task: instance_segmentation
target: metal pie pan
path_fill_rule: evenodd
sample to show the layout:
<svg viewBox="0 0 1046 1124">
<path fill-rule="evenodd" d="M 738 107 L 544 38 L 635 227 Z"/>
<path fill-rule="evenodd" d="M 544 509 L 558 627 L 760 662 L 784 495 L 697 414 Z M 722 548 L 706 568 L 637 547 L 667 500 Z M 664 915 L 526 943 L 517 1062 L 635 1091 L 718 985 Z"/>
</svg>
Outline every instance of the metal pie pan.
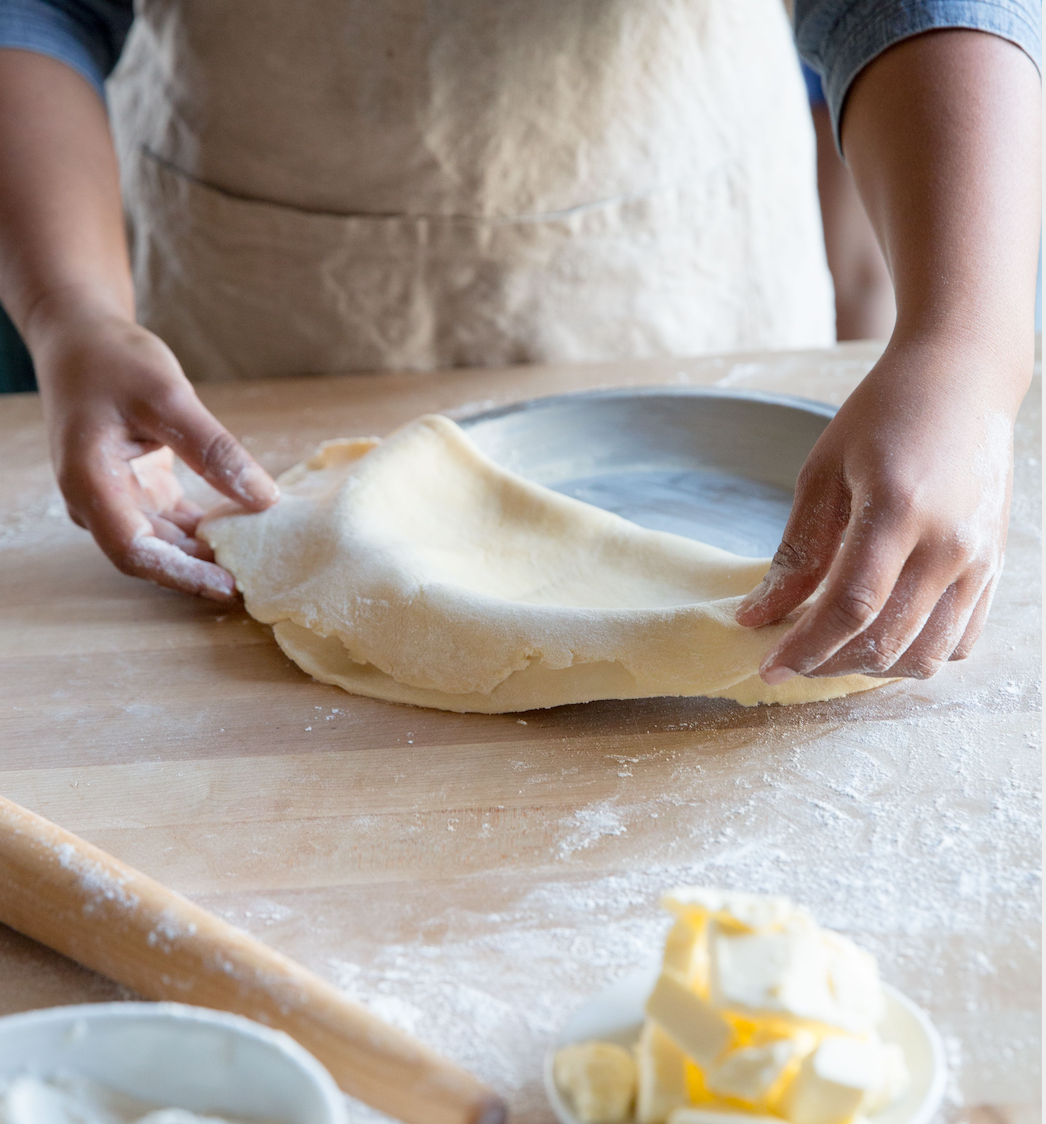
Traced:
<svg viewBox="0 0 1046 1124">
<path fill-rule="evenodd" d="M 701 388 L 654 388 L 600 391 L 535 399 L 458 420 L 473 442 L 497 463 L 531 480 L 624 517 L 646 528 L 676 533 L 749 557 L 770 557 L 776 550 L 791 507 L 797 475 L 811 448 L 835 412 L 835 407 L 795 397 Z"/>
</svg>

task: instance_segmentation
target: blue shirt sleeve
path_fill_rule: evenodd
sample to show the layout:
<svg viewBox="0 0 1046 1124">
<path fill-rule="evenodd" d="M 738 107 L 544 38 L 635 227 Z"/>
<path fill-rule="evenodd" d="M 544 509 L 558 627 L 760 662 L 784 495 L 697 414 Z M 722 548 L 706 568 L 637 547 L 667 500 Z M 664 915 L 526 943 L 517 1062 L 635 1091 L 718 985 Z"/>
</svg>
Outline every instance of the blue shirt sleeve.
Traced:
<svg viewBox="0 0 1046 1124">
<path fill-rule="evenodd" d="M 104 101 L 104 81 L 116 66 L 133 19 L 133 0 L 0 0 L 0 47 L 19 48 L 47 55 L 69 65 L 91 83 Z"/>
<path fill-rule="evenodd" d="M 795 22 L 797 46 L 803 59 L 821 75 L 825 98 L 831 114 L 837 145 L 842 111 L 850 86 L 863 68 L 885 50 L 904 39 L 933 29 L 964 28 L 989 32 L 1015 43 L 1029 55 L 1041 73 L 1041 4 L 1036 0 L 795 0 Z"/>
<path fill-rule="evenodd" d="M 800 62 L 802 73 L 806 87 L 809 101 L 811 106 L 822 106 L 826 105 L 820 74 L 809 66 L 802 58 Z"/>
</svg>

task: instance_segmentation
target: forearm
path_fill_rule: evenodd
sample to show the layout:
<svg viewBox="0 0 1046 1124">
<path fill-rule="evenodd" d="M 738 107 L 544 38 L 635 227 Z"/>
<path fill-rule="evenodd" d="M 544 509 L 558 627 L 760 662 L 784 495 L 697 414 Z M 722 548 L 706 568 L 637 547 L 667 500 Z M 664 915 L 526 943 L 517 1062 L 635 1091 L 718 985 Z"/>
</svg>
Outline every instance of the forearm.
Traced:
<svg viewBox="0 0 1046 1124">
<path fill-rule="evenodd" d="M 991 371 L 993 391 L 1015 408 L 1027 387 L 1032 365 L 1035 285 L 1040 211 L 1041 90 L 1036 67 L 1021 49 L 995 35 L 963 30 L 943 30 L 906 39 L 875 59 L 856 79 L 846 102 L 842 124 L 843 148 L 889 264 L 896 289 L 898 312 L 894 341 L 961 348 L 970 356 L 969 380 Z M 1008 386 L 999 384 L 1000 367 L 1010 375 Z M 980 366 L 980 358 L 991 358 L 991 365 Z"/>
<path fill-rule="evenodd" d="M 794 674 L 828 676 L 854 673 L 922 678 L 969 654 L 984 624 L 1002 565 L 1012 470 L 1013 419 L 1032 375 L 1033 313 L 1039 221 L 1039 81 L 1030 57 L 1007 41 L 985 33 L 949 30 L 916 35 L 886 50 L 863 69 L 851 89 L 842 119 L 842 145 L 894 278 L 898 319 L 886 351 L 822 433 L 800 473 L 793 510 L 768 576 L 738 609 L 737 620 L 752 627 L 779 620 L 817 594 L 796 624 L 768 654 L 760 671 L 768 683 L 782 682 Z"/>
<path fill-rule="evenodd" d="M 66 64 L 30 51 L 0 48 L 0 298 L 24 336 L 35 361 L 57 478 L 72 519 L 89 530 L 119 569 L 174 588 L 225 601 L 236 595 L 232 577 L 214 563 L 209 550 L 192 537 L 201 512 L 184 498 L 172 465 L 174 452 L 223 494 L 252 510 L 273 504 L 279 492 L 265 472 L 201 404 L 171 351 L 159 338 L 136 324 L 116 160 L 104 106 L 88 82 Z"/>
<path fill-rule="evenodd" d="M 55 59 L 29 51 L 0 48 L 0 299 L 34 352 L 44 347 L 51 327 L 87 311 L 133 319 L 134 305 L 116 161 L 105 109 L 94 90 L 79 74 Z"/>
</svg>

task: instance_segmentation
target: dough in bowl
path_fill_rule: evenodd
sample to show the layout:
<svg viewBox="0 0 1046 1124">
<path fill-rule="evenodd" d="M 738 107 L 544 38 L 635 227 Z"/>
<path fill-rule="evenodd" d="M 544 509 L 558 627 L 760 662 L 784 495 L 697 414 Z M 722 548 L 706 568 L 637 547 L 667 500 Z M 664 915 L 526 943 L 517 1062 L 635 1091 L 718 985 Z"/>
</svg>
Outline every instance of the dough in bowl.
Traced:
<svg viewBox="0 0 1046 1124">
<path fill-rule="evenodd" d="M 669 533 L 653 531 L 519 477 L 490 461 L 451 420 L 432 414 L 406 425 L 381 442 L 373 439 L 328 441 L 308 460 L 279 477 L 282 499 L 265 513 L 250 515 L 228 504 L 207 515 L 198 532 L 237 581 L 252 617 L 272 625 L 280 647 L 308 674 L 353 693 L 447 710 L 499 713 L 613 698 L 716 695 L 743 703 L 816 701 L 878 686 L 884 681 L 860 676 L 793 680 L 770 688 L 756 675 L 761 658 L 788 626 L 787 622 L 752 631 L 736 625 L 733 614 L 740 599 L 760 581 L 770 561 L 748 559 Z"/>
</svg>

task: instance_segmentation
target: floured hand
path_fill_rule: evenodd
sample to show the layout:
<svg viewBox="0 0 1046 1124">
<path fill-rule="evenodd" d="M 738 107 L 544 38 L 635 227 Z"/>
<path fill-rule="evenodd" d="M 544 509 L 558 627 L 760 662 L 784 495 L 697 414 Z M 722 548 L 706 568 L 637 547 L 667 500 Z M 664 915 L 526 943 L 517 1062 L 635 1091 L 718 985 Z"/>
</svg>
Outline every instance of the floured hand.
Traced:
<svg viewBox="0 0 1046 1124">
<path fill-rule="evenodd" d="M 826 429 L 801 471 L 791 516 L 769 574 L 736 611 L 739 624 L 757 626 L 781 619 L 825 584 L 815 602 L 764 659 L 760 672 L 767 683 L 781 683 L 793 675 L 830 676 L 857 673 L 875 676 L 929 678 L 947 661 L 966 658 L 982 629 L 1002 564 L 1012 477 L 1012 437 L 1016 403 L 986 386 L 983 366 L 965 349 L 930 343 L 916 346 L 892 345 Z"/>
<path fill-rule="evenodd" d="M 226 429 L 202 405 L 170 350 L 156 336 L 118 316 L 69 316 L 37 359 L 53 460 L 71 519 L 89 531 L 119 570 L 176 589 L 224 602 L 237 595 L 232 575 L 214 563 L 210 549 L 193 536 L 202 511 L 186 499 L 173 470 L 174 452 L 223 494 L 249 510 L 263 510 L 278 499 L 278 487 Z"/>
<path fill-rule="evenodd" d="M 851 672 L 924 678 L 948 661 L 967 657 L 984 624 L 1002 561 L 1009 504 L 1014 420 L 1032 372 L 1036 264 L 1040 227 L 1041 89 L 1037 67 L 1019 47 L 995 35 L 955 28 L 909 37 L 876 56 L 854 79 L 840 121 L 842 148 L 887 259 L 896 291 L 898 315 L 894 336 L 882 358 L 829 424 L 803 469 L 791 517 L 768 580 L 738 609 L 738 623 L 754 626 L 777 620 L 825 584 L 824 592 L 765 658 L 760 672 L 768 683 L 781 683 L 792 675 L 833 676 Z"/>
</svg>

